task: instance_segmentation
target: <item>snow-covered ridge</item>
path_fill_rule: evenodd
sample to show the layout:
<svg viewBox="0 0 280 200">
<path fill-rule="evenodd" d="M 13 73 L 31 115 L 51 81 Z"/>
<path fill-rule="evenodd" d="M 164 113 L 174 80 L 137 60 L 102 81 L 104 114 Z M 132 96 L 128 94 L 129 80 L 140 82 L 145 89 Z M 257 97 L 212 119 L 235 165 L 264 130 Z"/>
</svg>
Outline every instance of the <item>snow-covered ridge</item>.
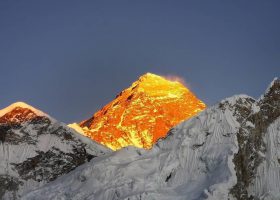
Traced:
<svg viewBox="0 0 280 200">
<path fill-rule="evenodd" d="M 240 95 L 235 95 L 224 99 L 224 100 L 221 101 L 221 103 L 225 103 L 226 102 L 230 104 L 231 105 L 235 105 L 237 102 L 238 101 L 241 99 L 250 99 L 254 100 L 254 98 L 245 94 L 238 94 Z"/>
<path fill-rule="evenodd" d="M 280 79 L 277 77 L 275 77 L 271 83 L 270 83 L 265 92 L 265 93 L 269 92 L 270 88 L 274 86 L 273 85 L 277 82 L 280 82 Z"/>
<path fill-rule="evenodd" d="M 44 116 L 48 117 L 50 116 L 41 111 L 23 102 L 16 102 L 1 110 L 0 111 L 0 117 L 1 117 L 10 112 L 14 110 L 14 109 L 19 107 L 22 108 L 28 109 L 35 113 L 38 116 Z"/>
<path fill-rule="evenodd" d="M 246 200 L 250 199 L 271 200 L 279 200 L 280 166 L 279 152 L 280 118 L 280 85 L 275 78 L 261 102 L 246 95 L 238 95 L 228 98 L 213 106 L 209 107 L 198 115 L 186 121 L 171 129 L 167 137 L 158 141 L 151 150 L 147 151 L 131 147 L 125 148 L 105 156 L 94 159 L 89 163 L 84 164 L 72 172 L 44 186 L 25 195 L 22 199 L 35 200 L 39 197 L 46 199 L 70 199 L 81 200 L 86 199 L 105 200 L 152 200 L 156 199 L 165 200 Z"/>
<path fill-rule="evenodd" d="M 129 147 L 113 152 L 81 135 L 77 137 L 76 132 L 62 123 L 44 117 L 18 125 L 7 124 L 0 125 L 0 178 L 0 199 L 22 199 L 30 200 L 65 199 L 82 200 L 86 199 L 105 200 L 171 200 L 246 200 L 250 199 L 267 200 L 279 200 L 280 164 L 280 79 L 275 78 L 269 86 L 262 99 L 258 100 L 246 95 L 236 95 L 226 99 L 202 112 L 189 120 L 183 122 L 170 130 L 167 137 L 159 140 L 150 151 Z M 87 163 L 87 156 L 94 157 L 91 161 Z M 29 105 L 23 103 L 22 107 L 30 109 Z M 5 112 L 10 112 L 7 108 Z M 35 162 L 36 166 L 32 168 Z"/>
<path fill-rule="evenodd" d="M 262 94 L 258 100 L 259 101 L 261 101 L 264 97 L 267 93 L 268 94 L 271 89 L 274 85 L 279 84 L 280 86 L 280 78 L 279 77 L 275 77 L 272 82 L 268 85 L 263 95 Z M 280 88 L 279 89 L 280 91 Z"/>
<path fill-rule="evenodd" d="M 216 106 L 204 110 L 200 115 L 180 124 L 170 131 L 168 137 L 159 141 L 150 151 L 129 147 L 100 158 L 94 159 L 89 163 L 80 167 L 72 173 L 61 178 L 37 191 L 32 192 L 22 199 L 35 199 L 39 196 L 44 196 L 45 199 L 66 199 L 71 197 L 71 199 L 94 199 L 98 200 L 105 199 L 111 200 L 116 199 L 159 199 L 163 200 L 172 199 L 180 200 L 187 199 L 224 199 L 227 195 L 230 189 L 236 182 L 232 160 L 234 154 L 238 149 L 236 134 L 240 125 L 232 115 L 230 110 L 222 111 Z"/>
</svg>

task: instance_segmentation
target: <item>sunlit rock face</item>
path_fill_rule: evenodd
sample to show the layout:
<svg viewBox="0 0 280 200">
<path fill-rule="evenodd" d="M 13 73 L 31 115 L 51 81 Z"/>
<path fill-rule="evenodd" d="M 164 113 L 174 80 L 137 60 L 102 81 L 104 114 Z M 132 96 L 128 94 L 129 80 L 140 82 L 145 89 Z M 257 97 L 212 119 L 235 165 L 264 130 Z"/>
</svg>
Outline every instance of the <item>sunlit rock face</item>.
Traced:
<svg viewBox="0 0 280 200">
<path fill-rule="evenodd" d="M 149 149 L 160 137 L 165 137 L 169 129 L 180 122 L 189 118 L 195 115 L 199 112 L 205 109 L 206 105 L 200 100 L 188 89 L 184 85 L 177 81 L 170 81 L 160 76 L 148 73 L 141 77 L 128 88 L 122 91 L 115 99 L 93 115 L 90 119 L 83 121 L 79 125 L 75 124 L 69 125 L 73 128 L 96 141 L 114 150 L 131 145 L 142 148 Z"/>
<path fill-rule="evenodd" d="M 18 102 L 13 104 L 12 104 L 6 108 L 1 110 L 0 111 L 0 124 L 6 123 L 11 124 L 18 124 L 33 120 L 37 118 L 41 118 L 43 116 L 47 116 L 46 114 L 42 112 L 35 109 L 27 104 L 23 102 Z"/>
</svg>

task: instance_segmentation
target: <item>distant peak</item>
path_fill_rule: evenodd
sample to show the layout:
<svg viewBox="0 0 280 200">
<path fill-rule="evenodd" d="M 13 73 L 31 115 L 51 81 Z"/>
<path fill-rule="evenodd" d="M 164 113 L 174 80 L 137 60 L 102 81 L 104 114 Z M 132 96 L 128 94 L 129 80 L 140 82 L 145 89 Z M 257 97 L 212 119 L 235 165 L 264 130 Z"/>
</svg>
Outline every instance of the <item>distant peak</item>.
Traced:
<svg viewBox="0 0 280 200">
<path fill-rule="evenodd" d="M 270 83 L 265 92 L 265 94 L 267 94 L 273 91 L 277 91 L 276 90 L 280 91 L 280 79 L 277 77 L 275 77 L 271 83 Z"/>
<path fill-rule="evenodd" d="M 140 77 L 140 78 L 143 77 L 156 76 L 158 75 L 148 72 L 146 73 L 141 76 Z"/>
<path fill-rule="evenodd" d="M 275 77 L 269 85 L 265 91 L 266 92 L 262 95 L 261 96 L 258 100 L 260 102 L 264 102 L 269 100 L 278 101 L 280 100 L 280 79 L 277 77 Z"/>
<path fill-rule="evenodd" d="M 178 80 L 180 78 L 176 76 L 171 75 L 173 76 L 168 75 L 166 76 L 157 75 L 149 72 L 147 73 L 146 73 L 143 75 L 139 77 L 138 81 L 142 82 L 145 81 L 149 81 L 154 80 L 154 81 L 158 80 L 162 80 L 170 82 L 182 83 Z"/>
<path fill-rule="evenodd" d="M 165 96 L 161 93 L 168 93 L 171 95 L 181 95 L 181 94 L 186 92 L 190 92 L 188 88 L 179 81 L 175 80 L 170 80 L 167 78 L 163 76 L 158 75 L 151 73 L 147 73 L 141 76 L 140 76 L 138 80 L 133 83 L 129 89 L 130 90 L 141 92 L 145 92 L 145 93 L 153 96 L 154 95 L 158 96 L 156 95 Z"/>
<path fill-rule="evenodd" d="M 9 122 L 21 122 L 26 121 L 38 116 L 48 116 L 48 115 L 37 109 L 31 106 L 26 103 L 22 102 L 16 102 L 1 110 L 0 111 L 0 118 L 2 122 L 8 121 Z"/>
<path fill-rule="evenodd" d="M 277 77 L 276 76 L 270 84 L 269 88 L 273 87 L 275 85 L 280 85 L 280 79 Z"/>
<path fill-rule="evenodd" d="M 193 116 L 205 109 L 206 105 L 194 95 L 191 91 L 178 81 L 169 79 L 165 77 L 150 73 L 146 73 L 138 78 L 131 86 L 125 89 L 116 96 L 116 98 L 106 105 L 100 110 L 93 115 L 90 119 L 82 121 L 79 125 L 75 124 L 69 125 L 70 127 L 100 143 L 114 150 L 131 145 L 142 148 L 151 148 L 154 143 L 160 138 L 165 137 L 169 129 L 180 122 Z"/>
<path fill-rule="evenodd" d="M 142 82 L 145 81 L 151 80 L 164 79 L 164 78 L 158 75 L 151 73 L 150 74 L 149 72 L 139 77 L 138 81 Z"/>
<path fill-rule="evenodd" d="M 30 109 L 35 110 L 35 108 L 31 106 L 24 102 L 18 101 L 20 102 L 16 102 L 7 107 L 7 108 L 12 107 L 18 107 Z"/>
</svg>

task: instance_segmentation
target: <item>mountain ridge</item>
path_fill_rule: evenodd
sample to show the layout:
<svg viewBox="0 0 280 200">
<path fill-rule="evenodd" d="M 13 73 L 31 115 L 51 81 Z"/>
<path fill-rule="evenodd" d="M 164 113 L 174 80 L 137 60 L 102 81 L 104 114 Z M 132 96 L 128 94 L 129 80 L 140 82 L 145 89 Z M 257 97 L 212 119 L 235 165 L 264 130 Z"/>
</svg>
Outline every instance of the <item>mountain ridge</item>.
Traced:
<svg viewBox="0 0 280 200">
<path fill-rule="evenodd" d="M 227 98 L 203 111 L 199 114 L 171 129 L 166 138 L 159 140 L 150 151 L 133 147 L 124 148 L 103 158 L 101 156 L 96 163 L 91 162 L 83 165 L 78 169 L 39 189 L 26 194 L 23 199 L 34 199 L 39 195 L 46 195 L 46 199 L 71 197 L 73 199 L 124 199 L 128 200 L 145 199 L 186 199 L 190 200 L 207 199 L 216 200 L 228 199 L 232 200 L 236 199 L 240 200 L 257 199 L 274 200 L 279 199 L 280 189 L 279 185 L 280 179 L 280 164 L 278 160 L 280 156 L 280 103 L 280 83 L 278 78 L 270 86 L 259 101 L 247 95 L 237 95 Z M 49 194 L 51 190 L 55 195 Z M 82 176 L 84 181 L 79 181 Z"/>
</svg>

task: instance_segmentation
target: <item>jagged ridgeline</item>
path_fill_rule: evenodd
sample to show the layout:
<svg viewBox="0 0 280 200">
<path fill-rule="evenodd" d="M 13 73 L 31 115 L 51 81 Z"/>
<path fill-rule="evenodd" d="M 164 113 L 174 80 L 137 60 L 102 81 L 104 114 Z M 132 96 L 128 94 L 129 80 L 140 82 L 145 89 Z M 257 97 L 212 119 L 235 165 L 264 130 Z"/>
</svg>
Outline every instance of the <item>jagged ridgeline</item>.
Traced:
<svg viewBox="0 0 280 200">
<path fill-rule="evenodd" d="M 167 137 L 161 139 L 149 150 L 128 147 L 114 152 L 77 133 L 64 124 L 57 121 L 40 111 L 23 103 L 16 103 L 0 111 L 0 199 L 93 199 L 97 200 L 134 199 L 162 199 L 191 200 L 210 199 L 221 200 L 225 199 L 236 200 L 258 199 L 275 200 L 280 200 L 280 81 L 276 77 L 262 97 L 257 100 L 246 95 L 237 95 L 226 99 L 173 128 L 169 132 Z"/>
<path fill-rule="evenodd" d="M 57 121 L 50 117 L 46 114 L 22 102 L 18 102 L 0 111 L 0 199 L 19 199 L 23 193 L 33 189 L 46 183 L 54 180 L 58 177 L 67 173 L 73 170 L 77 167 L 89 161 L 96 156 L 102 155 L 111 151 L 75 132 L 64 124 Z"/>
<path fill-rule="evenodd" d="M 42 196 L 46 199 L 92 199 L 99 200 L 103 199 L 110 200 L 121 199 L 132 200 L 141 199 L 149 200 L 153 199 L 168 200 L 172 199 L 181 200 L 201 200 L 205 199 L 218 200 L 246 200 L 250 199 L 257 200 L 280 200 L 280 194 L 280 79 L 275 79 L 261 98 L 257 100 L 246 95 L 238 95 L 228 98 L 213 106 L 208 108 L 196 116 L 178 125 L 170 130 L 167 137 L 158 141 L 151 150 L 138 149 L 134 147 L 125 148 L 87 163 L 51 183 L 29 193 L 25 195 L 22 199 L 37 199 L 38 196 Z"/>
</svg>

